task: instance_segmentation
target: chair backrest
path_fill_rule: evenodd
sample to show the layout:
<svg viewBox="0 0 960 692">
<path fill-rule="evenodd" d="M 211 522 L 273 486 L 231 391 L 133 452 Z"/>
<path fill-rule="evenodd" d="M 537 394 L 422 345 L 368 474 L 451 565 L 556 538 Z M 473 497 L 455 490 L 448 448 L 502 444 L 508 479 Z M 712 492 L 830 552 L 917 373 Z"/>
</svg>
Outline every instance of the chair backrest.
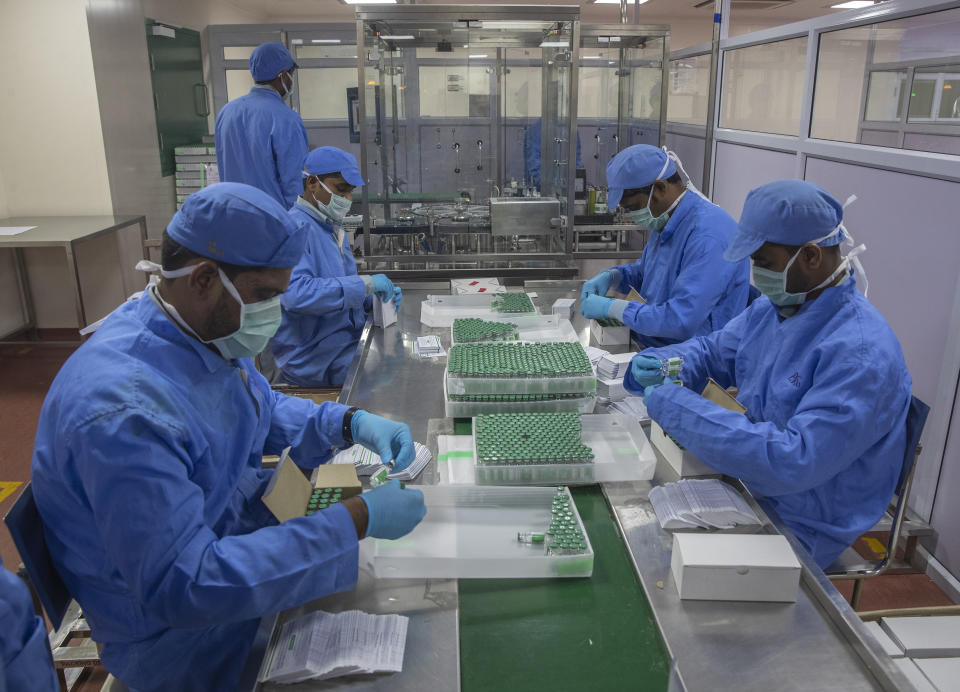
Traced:
<svg viewBox="0 0 960 692">
<path fill-rule="evenodd" d="M 57 571 L 48 550 L 45 539 L 43 523 L 33 496 L 31 484 L 28 484 L 4 519 L 16 546 L 35 590 L 47 615 L 55 630 L 59 629 L 62 620 L 71 600 L 71 596 L 65 584 Z"/>
<path fill-rule="evenodd" d="M 906 422 L 906 444 L 903 462 L 896 489 L 897 495 L 901 495 L 907 480 L 910 476 L 917 456 L 917 450 L 925 423 L 930 410 L 928 405 L 916 397 L 912 395 Z"/>
</svg>

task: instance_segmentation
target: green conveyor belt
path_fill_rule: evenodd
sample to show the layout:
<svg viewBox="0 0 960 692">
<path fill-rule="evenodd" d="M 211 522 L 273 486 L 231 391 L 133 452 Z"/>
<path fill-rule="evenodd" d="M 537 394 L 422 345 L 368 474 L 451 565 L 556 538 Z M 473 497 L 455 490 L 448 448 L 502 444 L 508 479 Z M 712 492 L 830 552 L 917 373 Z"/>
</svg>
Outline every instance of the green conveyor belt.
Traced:
<svg viewBox="0 0 960 692">
<path fill-rule="evenodd" d="M 465 692 L 501 692 L 505 690 L 637 690 L 657 692 L 668 688 L 669 659 L 650 608 L 601 489 L 597 485 L 571 489 L 595 552 L 594 573 L 590 579 L 495 579 L 459 580 L 461 690 Z"/>
</svg>

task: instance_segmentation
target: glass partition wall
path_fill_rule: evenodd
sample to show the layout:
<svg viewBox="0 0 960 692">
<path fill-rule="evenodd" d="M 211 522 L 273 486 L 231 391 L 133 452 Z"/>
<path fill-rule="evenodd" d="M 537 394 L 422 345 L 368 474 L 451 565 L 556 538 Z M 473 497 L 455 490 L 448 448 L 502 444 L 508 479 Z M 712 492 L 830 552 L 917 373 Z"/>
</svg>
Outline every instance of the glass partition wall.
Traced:
<svg viewBox="0 0 960 692">
<path fill-rule="evenodd" d="M 531 262 L 567 265 L 573 192 L 576 168 L 569 144 L 574 135 L 577 94 L 578 11 L 576 7 L 418 6 L 363 8 L 357 14 L 359 84 L 355 111 L 363 174 L 364 255 L 368 268 L 483 269 L 497 271 Z"/>
</svg>

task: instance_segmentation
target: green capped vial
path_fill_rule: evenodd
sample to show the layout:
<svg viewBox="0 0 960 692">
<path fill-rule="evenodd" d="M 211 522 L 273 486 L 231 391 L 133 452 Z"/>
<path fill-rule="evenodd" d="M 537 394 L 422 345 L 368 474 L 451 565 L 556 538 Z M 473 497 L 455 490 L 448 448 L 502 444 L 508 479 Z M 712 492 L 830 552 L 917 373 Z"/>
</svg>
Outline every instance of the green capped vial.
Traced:
<svg viewBox="0 0 960 692">
<path fill-rule="evenodd" d="M 541 532 L 531 532 L 517 532 L 517 538 L 518 542 L 530 544 L 535 544 L 544 543 L 545 539 L 545 534 Z"/>
</svg>

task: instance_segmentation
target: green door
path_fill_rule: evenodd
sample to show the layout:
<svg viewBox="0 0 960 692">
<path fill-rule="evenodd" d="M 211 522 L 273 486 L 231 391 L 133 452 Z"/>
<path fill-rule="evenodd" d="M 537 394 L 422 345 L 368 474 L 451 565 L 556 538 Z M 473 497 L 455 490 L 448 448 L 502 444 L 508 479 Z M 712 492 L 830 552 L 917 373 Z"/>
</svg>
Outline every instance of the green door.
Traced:
<svg viewBox="0 0 960 692">
<path fill-rule="evenodd" d="M 150 19 L 146 19 L 147 46 L 150 64 L 153 95 L 163 176 L 171 175 L 175 172 L 174 150 L 177 146 L 201 142 L 202 137 L 208 133 L 208 109 L 206 87 L 203 80 L 202 59 L 199 32 L 188 29 L 167 27 Z"/>
</svg>

